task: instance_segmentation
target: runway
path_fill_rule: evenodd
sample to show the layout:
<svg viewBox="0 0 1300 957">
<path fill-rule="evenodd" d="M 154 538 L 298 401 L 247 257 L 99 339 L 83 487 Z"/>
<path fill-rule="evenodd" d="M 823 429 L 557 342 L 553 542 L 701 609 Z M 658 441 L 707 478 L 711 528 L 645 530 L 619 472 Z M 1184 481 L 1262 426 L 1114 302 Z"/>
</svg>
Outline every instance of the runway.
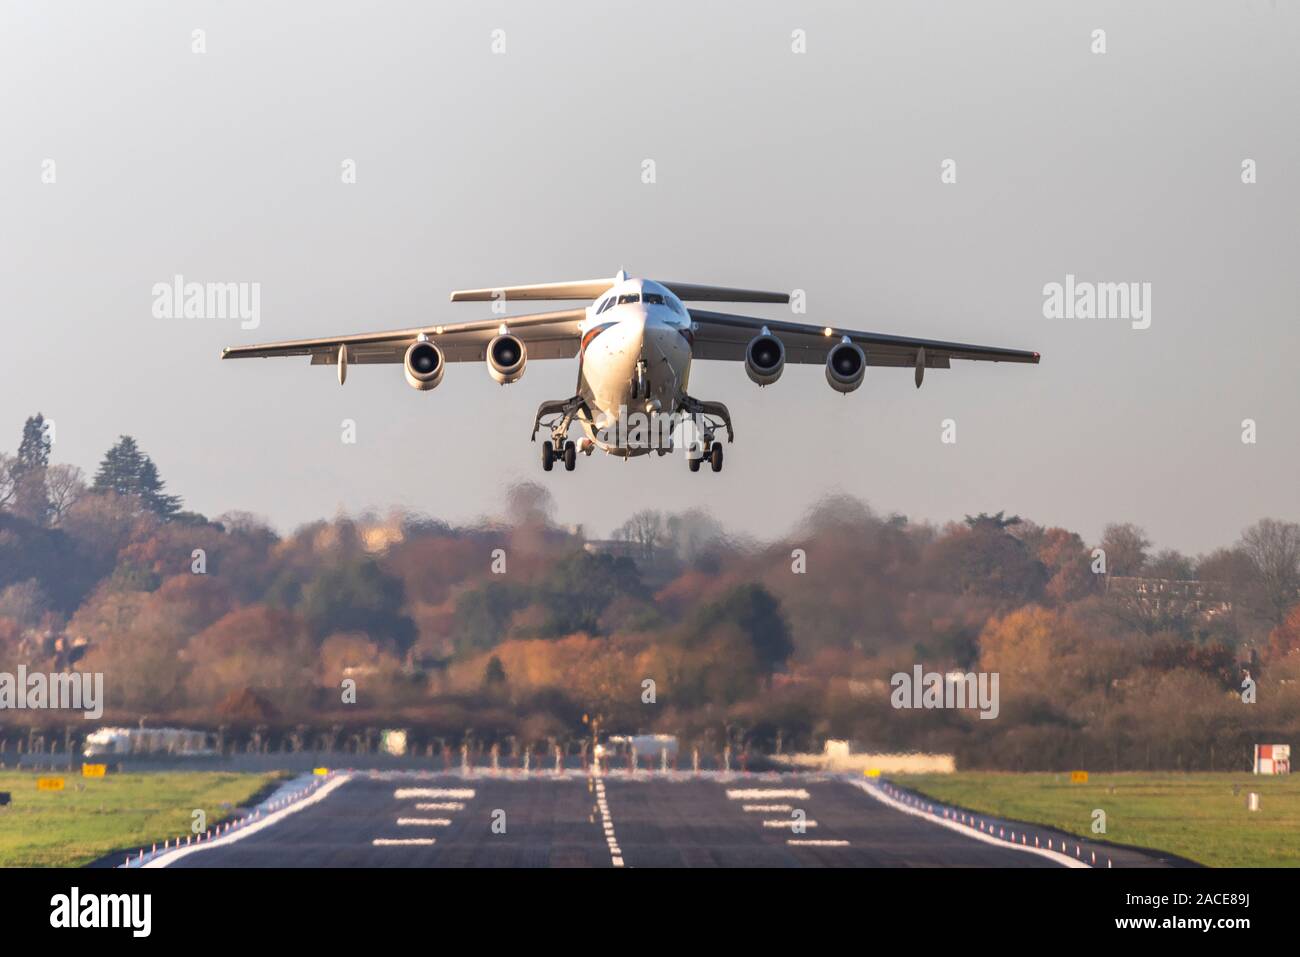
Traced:
<svg viewBox="0 0 1300 957">
<path fill-rule="evenodd" d="M 1016 835 L 1029 846 L 1023 849 L 938 819 L 939 812 L 920 812 L 872 795 L 857 781 L 818 775 L 655 774 L 469 775 L 355 772 L 333 779 L 304 800 L 292 801 L 212 840 L 151 857 L 150 867 L 652 867 L 985 867 L 1008 868 L 1082 866 L 1089 849 L 1081 848 L 1077 860 L 1031 850 L 1036 838 L 1046 847 L 1046 830 Z M 1160 866 L 1159 862 L 1136 852 L 1108 849 L 1102 866 Z M 999 822 L 987 821 L 991 834 Z"/>
</svg>

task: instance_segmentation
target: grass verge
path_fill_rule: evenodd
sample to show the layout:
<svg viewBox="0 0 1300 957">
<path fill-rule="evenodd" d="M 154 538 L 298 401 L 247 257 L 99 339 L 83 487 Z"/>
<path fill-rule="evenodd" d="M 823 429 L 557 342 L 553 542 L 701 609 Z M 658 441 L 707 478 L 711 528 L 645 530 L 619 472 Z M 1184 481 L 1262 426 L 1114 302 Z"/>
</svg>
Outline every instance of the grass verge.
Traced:
<svg viewBox="0 0 1300 957">
<path fill-rule="evenodd" d="M 940 801 L 986 814 L 1049 826 L 1087 839 L 1158 849 L 1210 866 L 1271 867 L 1300 867 L 1300 775 L 1258 776 L 1247 773 L 1130 773 L 1090 774 L 1088 783 L 1072 783 L 1068 773 L 1031 773 L 964 772 L 952 774 L 890 775 L 890 780 Z M 1095 809 L 1105 812 L 1106 833 L 1091 831 Z M 1246 807 L 1249 792 L 1260 794 L 1260 810 L 1252 812 Z"/>
<path fill-rule="evenodd" d="M 147 845 L 190 832 L 193 810 L 202 809 L 210 827 L 283 775 L 202 772 L 125 773 L 85 779 L 81 774 L 0 770 L 0 792 L 10 792 L 11 804 L 0 808 L 0 866 L 81 866 L 120 848 Z M 64 791 L 38 790 L 37 779 L 63 776 Z"/>
</svg>

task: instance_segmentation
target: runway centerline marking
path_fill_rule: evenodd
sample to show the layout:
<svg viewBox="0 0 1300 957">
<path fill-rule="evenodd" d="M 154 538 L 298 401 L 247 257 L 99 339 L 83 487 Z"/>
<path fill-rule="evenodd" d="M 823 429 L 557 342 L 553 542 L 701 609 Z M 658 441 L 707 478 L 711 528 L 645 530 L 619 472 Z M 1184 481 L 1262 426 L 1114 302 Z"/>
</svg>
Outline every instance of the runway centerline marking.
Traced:
<svg viewBox="0 0 1300 957">
<path fill-rule="evenodd" d="M 433 802 L 431 803 L 417 803 L 415 806 L 418 811 L 458 811 L 464 809 L 465 804 L 458 802 Z"/>
<path fill-rule="evenodd" d="M 597 808 L 601 816 L 602 826 L 611 856 L 611 862 L 614 867 L 621 868 L 625 866 L 621 851 L 614 833 L 614 825 L 605 794 L 605 786 L 597 771 L 593 770 L 592 775 L 597 802 Z"/>
<path fill-rule="evenodd" d="M 451 820 L 446 818 L 419 818 L 403 817 L 397 819 L 396 824 L 399 826 L 432 826 L 443 827 L 451 825 Z"/>
<path fill-rule="evenodd" d="M 849 840 L 835 839 L 795 839 L 793 838 L 786 841 L 787 845 L 794 846 L 837 847 L 850 846 Z"/>
<path fill-rule="evenodd" d="M 818 826 L 818 822 L 814 820 L 798 821 L 794 819 L 772 819 L 762 821 L 763 828 L 792 828 L 799 826 L 813 828 Z"/>
<path fill-rule="evenodd" d="M 406 838 L 402 839 L 390 838 L 377 838 L 372 841 L 372 846 L 380 847 L 385 846 L 430 846 L 436 843 L 435 838 Z"/>
<path fill-rule="evenodd" d="M 764 813 L 773 812 L 788 812 L 794 809 L 788 804 L 748 804 L 742 806 L 742 811 L 747 812 L 760 812 Z"/>
</svg>

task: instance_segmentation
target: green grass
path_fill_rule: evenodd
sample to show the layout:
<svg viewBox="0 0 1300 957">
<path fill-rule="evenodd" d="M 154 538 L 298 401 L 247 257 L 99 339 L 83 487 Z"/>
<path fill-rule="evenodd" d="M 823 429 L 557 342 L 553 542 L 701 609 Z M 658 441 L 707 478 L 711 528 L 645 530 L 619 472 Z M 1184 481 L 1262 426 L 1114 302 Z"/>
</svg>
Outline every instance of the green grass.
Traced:
<svg viewBox="0 0 1300 957">
<path fill-rule="evenodd" d="M 969 772 L 944 775 L 890 775 L 890 780 L 944 802 L 991 815 L 1049 826 L 1091 839 L 1158 849 L 1210 866 L 1300 867 L 1300 775 L 1258 776 L 1247 773 L 1130 773 L 1090 774 L 1088 784 L 1071 784 L 1069 774 Z M 1091 833 L 1093 809 L 1105 811 L 1107 831 L 1104 835 Z M 1252 791 L 1260 793 L 1261 809 L 1253 813 L 1247 809 L 1247 794 Z"/>
<path fill-rule="evenodd" d="M 189 832 L 194 809 L 204 809 L 209 827 L 281 775 L 199 772 L 110 774 L 103 778 L 85 778 L 75 773 L 0 771 L 0 790 L 11 793 L 11 803 L 0 808 L 0 866 L 81 866 L 119 848 L 151 844 Z M 64 791 L 38 791 L 37 778 L 64 776 Z"/>
</svg>

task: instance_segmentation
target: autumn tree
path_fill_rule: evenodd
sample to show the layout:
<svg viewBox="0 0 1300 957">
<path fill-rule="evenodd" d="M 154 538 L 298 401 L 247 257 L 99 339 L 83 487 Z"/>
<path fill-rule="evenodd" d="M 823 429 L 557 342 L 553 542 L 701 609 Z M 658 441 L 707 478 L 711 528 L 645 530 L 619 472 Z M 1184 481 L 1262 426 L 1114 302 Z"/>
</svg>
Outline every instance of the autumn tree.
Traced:
<svg viewBox="0 0 1300 957">
<path fill-rule="evenodd" d="M 388 574 L 374 560 L 368 558 L 338 563 L 321 570 L 302 590 L 301 611 L 312 633 L 320 639 L 335 631 L 364 632 L 380 642 L 390 641 L 399 652 L 404 653 L 415 640 L 415 626 L 404 611 L 405 593 L 400 579 Z"/>
<path fill-rule="evenodd" d="M 1300 657 L 1300 604 L 1296 604 L 1290 611 L 1282 623 L 1273 628 L 1269 635 L 1268 656 L 1270 661 L 1278 661 L 1293 656 Z"/>
<path fill-rule="evenodd" d="M 722 624 L 729 624 L 735 627 L 752 649 L 756 661 L 763 674 L 770 675 L 784 665 L 794 650 L 789 628 L 776 598 L 762 585 L 749 583 L 731 589 L 717 601 L 707 605 L 696 614 L 692 627 L 697 634 L 703 634 Z"/>
</svg>

